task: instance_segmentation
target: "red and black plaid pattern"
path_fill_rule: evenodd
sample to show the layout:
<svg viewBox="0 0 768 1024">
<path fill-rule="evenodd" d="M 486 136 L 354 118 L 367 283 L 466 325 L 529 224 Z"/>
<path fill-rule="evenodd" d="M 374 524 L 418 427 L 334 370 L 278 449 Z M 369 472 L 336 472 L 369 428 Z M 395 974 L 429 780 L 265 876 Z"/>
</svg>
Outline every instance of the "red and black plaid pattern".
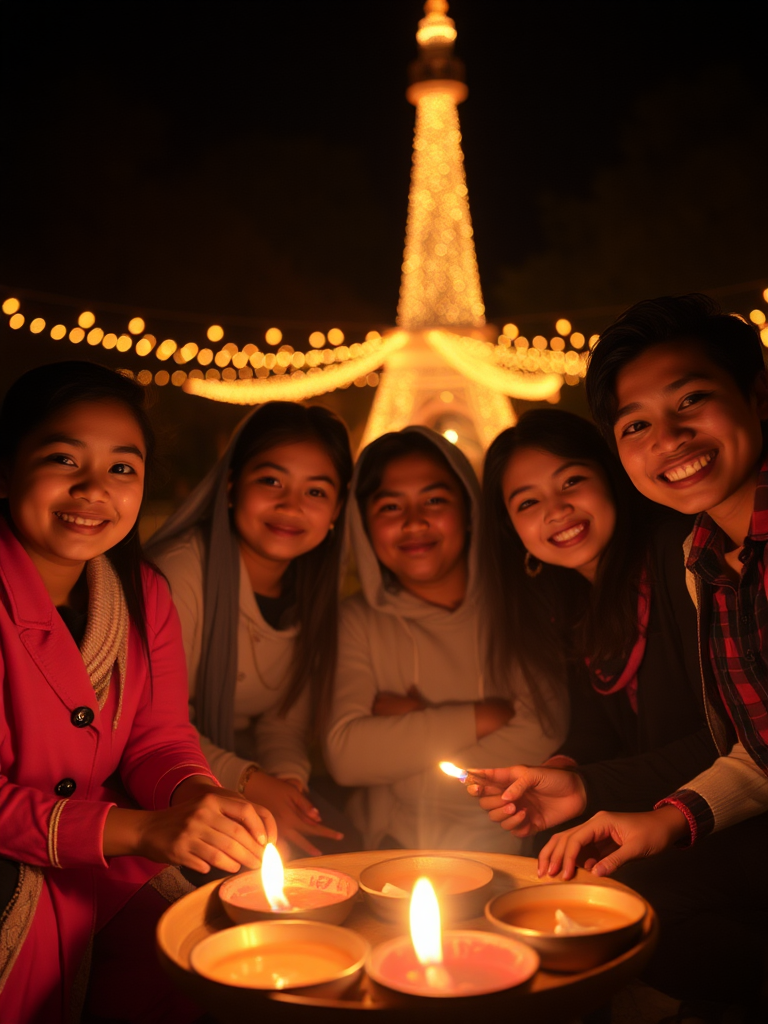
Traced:
<svg viewBox="0 0 768 1024">
<path fill-rule="evenodd" d="M 697 518 L 687 567 L 702 581 L 701 598 L 710 602 L 710 635 L 702 640 L 702 651 L 708 650 L 719 692 L 739 739 L 757 764 L 768 774 L 768 606 L 765 545 L 768 538 L 768 458 L 761 466 L 749 530 L 739 557 L 743 567 L 737 582 L 724 572 L 725 534 L 705 512 Z M 711 812 L 702 799 L 684 788 L 665 800 L 686 811 L 690 825 L 692 815 L 696 826 L 691 828 L 692 839 L 708 834 L 713 824 Z"/>
</svg>

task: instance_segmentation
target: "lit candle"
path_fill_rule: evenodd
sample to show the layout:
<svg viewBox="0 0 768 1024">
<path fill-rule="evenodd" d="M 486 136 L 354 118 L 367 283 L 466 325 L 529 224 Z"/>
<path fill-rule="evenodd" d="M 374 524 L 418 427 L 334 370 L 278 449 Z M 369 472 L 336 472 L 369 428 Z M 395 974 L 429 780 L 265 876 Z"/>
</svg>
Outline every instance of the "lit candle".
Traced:
<svg viewBox="0 0 768 1024">
<path fill-rule="evenodd" d="M 351 910 L 359 888 L 358 883 L 344 872 L 322 866 L 284 869 L 279 852 L 273 844 L 267 844 L 263 853 L 261 869 L 235 875 L 224 881 L 219 889 L 219 896 L 229 917 L 236 923 L 275 917 L 322 920 L 335 924 L 341 923 Z"/>
<path fill-rule="evenodd" d="M 267 843 L 262 857 L 261 874 L 262 888 L 272 911 L 284 911 L 292 909 L 290 904 L 284 893 L 285 876 L 282 861 L 276 846 L 272 843 Z"/>
<path fill-rule="evenodd" d="M 410 909 L 410 928 L 411 938 L 417 959 L 424 969 L 425 980 L 431 988 L 448 989 L 452 987 L 451 979 L 443 964 L 441 925 L 439 904 L 433 886 L 427 878 L 422 877 L 416 881 L 411 898 Z"/>
<path fill-rule="evenodd" d="M 368 964 L 368 974 L 378 983 L 409 995 L 445 998 L 484 995 L 521 984 L 533 975 L 540 965 L 538 955 L 523 943 L 490 933 L 474 931 L 453 931 L 441 934 L 439 903 L 429 879 L 421 878 L 415 883 L 410 906 L 410 937 L 402 936 L 384 943 L 374 949 Z"/>
</svg>

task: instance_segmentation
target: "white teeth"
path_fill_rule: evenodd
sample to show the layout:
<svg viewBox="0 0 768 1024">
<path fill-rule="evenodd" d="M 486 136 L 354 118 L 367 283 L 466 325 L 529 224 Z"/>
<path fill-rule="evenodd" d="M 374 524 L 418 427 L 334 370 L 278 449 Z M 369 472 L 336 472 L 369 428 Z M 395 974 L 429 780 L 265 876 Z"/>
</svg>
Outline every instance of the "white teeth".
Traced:
<svg viewBox="0 0 768 1024">
<path fill-rule="evenodd" d="M 106 520 L 98 519 L 89 519 L 79 516 L 58 512 L 55 514 L 64 521 L 78 525 L 89 526 L 97 526 L 102 524 Z"/>
<path fill-rule="evenodd" d="M 699 471 L 711 461 L 713 457 L 713 453 L 709 453 L 689 463 L 666 472 L 662 475 L 670 482 L 677 482 L 693 475 Z"/>
<path fill-rule="evenodd" d="M 569 540 L 575 537 L 585 529 L 585 523 L 581 523 L 552 536 L 552 540 L 559 543 Z"/>
</svg>

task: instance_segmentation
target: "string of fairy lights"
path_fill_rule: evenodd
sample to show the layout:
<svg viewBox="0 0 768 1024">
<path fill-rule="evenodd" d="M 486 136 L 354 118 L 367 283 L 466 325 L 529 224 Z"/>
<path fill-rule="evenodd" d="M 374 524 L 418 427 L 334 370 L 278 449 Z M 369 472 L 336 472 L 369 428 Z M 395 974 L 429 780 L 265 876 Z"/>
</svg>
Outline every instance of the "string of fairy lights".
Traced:
<svg viewBox="0 0 768 1024">
<path fill-rule="evenodd" d="M 225 330 L 220 324 L 211 324 L 206 331 L 206 345 L 193 341 L 182 343 L 170 338 L 159 340 L 140 315 L 129 318 L 124 332 L 104 331 L 92 310 L 82 311 L 71 325 L 25 314 L 20 298 L 9 296 L 1 304 L 11 330 L 19 331 L 26 327 L 33 336 L 47 333 L 51 340 L 111 350 L 168 365 L 130 371 L 141 384 L 172 385 L 196 394 L 195 381 L 217 382 L 214 388 L 205 387 L 204 393 L 215 400 L 248 404 L 254 400 L 252 390 L 257 381 L 279 389 L 283 397 L 296 400 L 339 388 L 377 386 L 380 379 L 379 369 L 387 357 L 407 342 L 408 332 L 396 329 L 383 335 L 375 329 L 366 333 L 363 341 L 349 344 L 340 328 L 310 332 L 306 351 L 283 342 L 283 332 L 276 326 L 266 330 L 260 344 L 224 342 Z M 536 335 L 528 339 L 513 322 L 505 324 L 495 343 L 456 334 L 445 328 L 425 331 L 426 341 L 460 372 L 503 393 L 518 396 L 523 382 L 530 400 L 539 400 L 552 393 L 552 375 L 559 375 L 566 385 L 575 386 L 585 374 L 588 352 L 599 340 L 599 335 L 578 332 L 567 318 L 556 319 L 554 336 Z M 757 306 L 748 313 L 749 319 L 758 327 L 763 344 L 768 349 L 768 313 Z M 245 380 L 253 381 L 247 395 L 234 385 Z M 763 302 L 768 304 L 768 287 L 762 293 Z"/>
</svg>

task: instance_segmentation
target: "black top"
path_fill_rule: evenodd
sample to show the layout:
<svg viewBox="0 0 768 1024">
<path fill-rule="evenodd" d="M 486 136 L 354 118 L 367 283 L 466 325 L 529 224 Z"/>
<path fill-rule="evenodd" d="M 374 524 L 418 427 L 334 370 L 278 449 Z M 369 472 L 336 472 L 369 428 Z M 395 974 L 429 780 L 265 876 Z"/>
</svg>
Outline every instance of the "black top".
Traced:
<svg viewBox="0 0 768 1024">
<path fill-rule="evenodd" d="M 292 612 L 295 601 L 295 594 L 290 589 L 276 598 L 265 596 L 254 592 L 254 596 L 260 612 L 265 621 L 274 629 L 284 629 L 292 624 Z"/>
<path fill-rule="evenodd" d="M 88 611 L 79 612 L 68 606 L 57 606 L 57 610 L 79 648 L 86 631 L 88 615 Z"/>
<path fill-rule="evenodd" d="M 587 814 L 600 810 L 629 811 L 647 810 L 712 764 L 718 755 L 705 718 L 698 650 L 696 610 L 686 587 L 682 542 L 692 527 L 692 519 L 676 517 L 661 524 L 652 535 L 648 567 L 651 585 L 651 601 L 645 653 L 638 673 L 637 714 L 632 710 L 625 690 L 609 695 L 597 694 L 589 682 L 585 669 L 572 683 L 572 724 L 561 752 L 575 758 L 587 791 Z"/>
</svg>

